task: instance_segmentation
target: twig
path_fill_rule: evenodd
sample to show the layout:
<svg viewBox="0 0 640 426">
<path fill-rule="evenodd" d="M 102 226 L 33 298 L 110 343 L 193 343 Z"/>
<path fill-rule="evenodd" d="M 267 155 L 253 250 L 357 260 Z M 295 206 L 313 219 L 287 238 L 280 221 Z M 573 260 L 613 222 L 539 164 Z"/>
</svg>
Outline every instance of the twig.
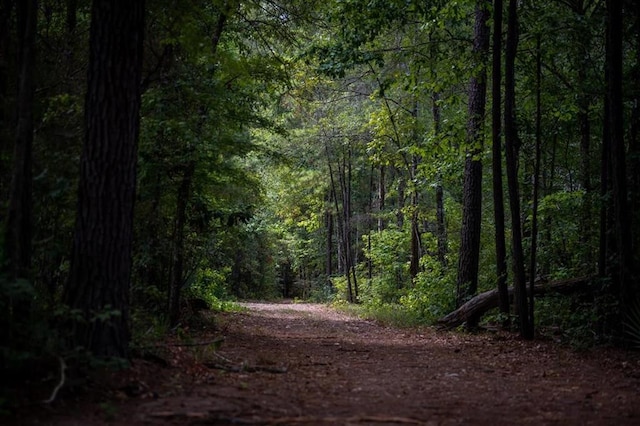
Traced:
<svg viewBox="0 0 640 426">
<path fill-rule="evenodd" d="M 214 352 L 213 355 L 224 361 L 229 364 L 233 364 L 233 362 L 231 360 L 216 352 Z"/>
<path fill-rule="evenodd" d="M 65 371 L 67 369 L 67 365 L 62 357 L 57 357 L 60 365 L 60 381 L 54 389 L 49 399 L 42 401 L 42 403 L 47 404 L 52 403 L 55 399 L 59 391 L 63 386 L 66 380 Z"/>
<path fill-rule="evenodd" d="M 288 369 L 285 367 L 256 366 L 240 365 L 241 366 L 231 365 L 225 365 L 214 363 L 204 363 L 203 365 L 209 368 L 214 369 L 219 369 L 224 371 L 240 373 L 238 372 L 265 372 L 277 374 L 282 374 L 287 373 Z"/>
<path fill-rule="evenodd" d="M 139 347 L 138 349 L 166 348 L 167 347 L 188 347 L 205 346 L 218 344 L 224 342 L 225 338 L 220 338 L 210 341 L 201 342 L 181 343 L 167 343 L 151 345 Z"/>
</svg>

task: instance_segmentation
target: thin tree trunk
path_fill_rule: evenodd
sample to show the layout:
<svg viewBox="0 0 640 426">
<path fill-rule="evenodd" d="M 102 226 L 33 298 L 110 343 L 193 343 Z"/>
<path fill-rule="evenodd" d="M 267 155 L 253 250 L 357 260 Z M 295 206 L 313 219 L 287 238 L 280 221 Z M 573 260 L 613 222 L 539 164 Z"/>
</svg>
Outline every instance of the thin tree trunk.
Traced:
<svg viewBox="0 0 640 426">
<path fill-rule="evenodd" d="M 129 340 L 129 301 L 134 202 L 135 198 L 137 146 L 139 129 L 140 89 L 144 26 L 144 2 L 140 0 L 116 0 L 108 1 L 94 0 L 91 15 L 90 53 L 85 113 L 86 134 L 81 166 L 77 215 L 70 266 L 70 276 L 64 299 L 70 308 L 79 310 L 84 320 L 73 322 L 74 346 L 82 346 L 97 356 L 127 357 Z"/>
<path fill-rule="evenodd" d="M 514 280 L 516 311 L 519 319 L 519 326 L 521 337 L 529 339 L 533 338 L 533 325 L 529 320 L 529 314 L 526 290 L 526 282 L 522 241 L 521 214 L 518 181 L 518 153 L 520 143 L 517 130 L 516 121 L 515 96 L 515 59 L 517 51 L 518 35 L 517 0 L 509 0 L 508 27 L 505 62 L 505 137 L 507 174 L 512 225 L 512 256 Z"/>
<path fill-rule="evenodd" d="M 9 25 L 14 5 L 14 0 L 0 0 L 0 138 L 4 135 L 8 127 L 9 118 L 10 114 L 5 109 L 6 103 L 6 99 L 8 95 L 10 62 L 9 54 L 10 25 Z M 0 148 L 1 152 L 8 151 L 11 144 L 8 141 L 0 140 Z M 3 189 L 3 182 L 0 180 L 0 189 Z"/>
<path fill-rule="evenodd" d="M 179 323 L 180 319 L 181 291 L 184 284 L 185 276 L 184 272 L 185 252 L 185 232 L 187 220 L 187 209 L 191 195 L 192 183 L 196 165 L 194 160 L 190 160 L 185 167 L 181 182 L 176 195 L 177 199 L 174 229 L 172 258 L 171 279 L 169 287 L 168 302 L 168 306 L 170 326 L 174 327 Z"/>
<path fill-rule="evenodd" d="M 37 20 L 37 2 L 33 0 L 24 0 L 18 3 L 17 12 L 17 20 L 19 64 L 17 104 L 16 108 L 17 116 L 13 162 L 13 168 L 7 218 L 5 225 L 5 254 L 10 278 L 15 279 L 30 279 L 30 273 L 32 249 L 32 228 L 33 224 L 32 201 L 32 160 L 34 125 L 33 115 L 35 86 L 35 43 Z"/>
<path fill-rule="evenodd" d="M 418 207 L 419 200 L 418 189 L 414 184 L 412 184 L 411 191 L 411 228 L 410 251 L 410 275 L 411 283 L 414 284 L 420 268 L 421 248 Z M 415 183 L 419 161 L 418 156 L 414 155 L 412 159 L 411 176 L 413 182 Z"/>
<path fill-rule="evenodd" d="M 338 247 L 339 252 L 338 257 L 340 261 L 341 268 L 341 272 L 344 273 L 347 279 L 347 297 L 349 302 L 352 303 L 355 301 L 352 283 L 351 280 L 351 270 L 348 257 L 348 249 L 346 239 L 346 233 L 344 219 L 344 213 L 345 207 L 343 198 L 342 209 L 338 200 L 338 193 L 334 175 L 333 167 L 331 163 L 331 159 L 328 144 L 325 140 L 325 149 L 330 178 L 332 197 L 333 198 L 336 211 L 338 230 L 338 238 L 339 242 Z M 342 169 L 339 164 L 338 171 L 338 175 L 342 181 Z M 344 197 L 344 191 L 340 192 Z M 343 186 L 341 182 L 341 190 Z"/>
<path fill-rule="evenodd" d="M 67 33 L 70 35 L 76 34 L 75 33 L 77 25 L 77 0 L 66 0 L 66 17 Z"/>
<path fill-rule="evenodd" d="M 548 166 L 544 168 L 545 172 L 547 169 L 549 174 L 543 173 L 544 182 L 543 183 L 543 187 L 545 190 L 545 195 L 553 193 L 555 182 L 555 170 L 558 134 L 554 133 L 551 143 L 551 153 Z M 551 215 L 549 215 L 545 218 L 544 225 L 544 240 L 549 248 L 553 246 L 552 233 L 553 220 Z M 551 269 L 551 257 L 547 256 L 544 262 L 540 266 L 541 274 L 544 276 L 549 276 Z"/>
<path fill-rule="evenodd" d="M 592 264 L 593 260 L 591 245 L 594 236 L 592 218 L 592 209 L 593 189 L 591 177 L 592 172 L 591 163 L 591 124 L 590 120 L 591 96 L 588 92 L 587 81 L 587 72 L 590 66 L 591 59 L 588 53 L 591 46 L 589 31 L 584 31 L 582 26 L 578 26 L 579 31 L 576 37 L 576 41 L 581 51 L 580 65 L 577 74 L 578 78 L 577 87 L 579 91 L 578 98 L 578 123 L 580 131 L 580 154 L 581 158 L 580 171 L 580 181 L 584 194 L 582 205 L 582 216 L 580 221 L 579 238 L 580 242 L 583 247 L 583 256 L 582 263 L 587 265 Z M 573 10 L 584 23 L 586 16 L 584 2 L 578 1 L 573 5 Z"/>
<path fill-rule="evenodd" d="M 378 197 L 378 215 L 379 213 L 378 221 L 378 231 L 381 232 L 385 227 L 385 222 L 383 216 L 384 211 L 385 207 L 386 189 L 385 176 L 385 166 L 381 164 L 379 172 Z"/>
<path fill-rule="evenodd" d="M 445 218 L 444 195 L 442 180 L 442 175 L 439 171 L 436 176 L 435 192 L 436 210 L 436 227 L 437 249 L 437 258 L 444 270 L 447 266 L 447 258 L 448 250 L 446 225 Z M 442 124 L 439 92 L 432 93 L 432 113 L 434 124 L 434 133 L 438 142 L 441 135 L 441 128 Z"/>
<path fill-rule="evenodd" d="M 354 301 L 358 302 L 359 293 L 356 270 L 355 251 L 353 245 L 354 238 L 353 231 L 351 224 L 352 214 L 352 167 L 353 155 L 351 145 L 351 143 L 348 148 L 347 165 L 346 199 L 346 204 L 348 208 L 344 210 L 346 228 L 348 231 L 346 236 L 347 240 L 348 256 L 350 269 L 350 273 L 352 274 L 353 287 L 355 299 Z"/>
<path fill-rule="evenodd" d="M 333 227 L 334 221 L 332 213 L 330 208 L 327 208 L 325 214 L 326 234 L 327 232 L 326 241 L 326 245 L 325 254 L 326 258 L 325 269 L 327 280 L 330 284 L 330 279 L 333 274 L 333 264 L 332 260 L 333 254 Z M 331 193 L 330 198 L 328 202 L 331 203 Z"/>
<path fill-rule="evenodd" d="M 541 122 L 542 118 L 541 85 L 542 75 L 541 44 L 541 35 L 537 34 L 536 64 L 536 135 L 533 192 L 531 231 L 531 242 L 529 288 L 530 299 L 529 302 L 529 320 L 533 329 L 534 319 L 534 289 L 536 277 L 537 263 L 536 259 L 537 251 L 538 229 L 538 207 L 541 153 L 542 135 L 542 126 Z"/>
<path fill-rule="evenodd" d="M 486 86 L 487 74 L 485 66 L 490 38 L 488 23 L 490 15 L 489 10 L 491 5 L 490 1 L 480 0 L 476 2 L 473 52 L 476 72 L 471 79 L 469 89 L 468 123 L 467 128 L 468 148 L 464 170 L 462 228 L 457 281 L 457 305 L 459 306 L 471 297 L 477 293 L 482 205 L 482 164 L 481 160 L 483 135 L 482 129 L 485 116 L 486 100 Z M 475 327 L 476 322 L 472 320 L 467 324 L 471 327 Z"/>
<path fill-rule="evenodd" d="M 372 234 L 374 231 L 373 220 L 374 212 L 374 199 L 375 177 L 374 179 L 375 171 L 375 167 L 372 163 L 370 170 L 369 188 L 368 195 L 369 193 L 368 208 L 367 223 L 368 227 L 367 238 L 367 251 L 370 255 L 372 247 Z M 367 276 L 368 286 L 370 287 L 373 276 L 373 262 L 371 257 L 369 254 L 367 261 Z"/>
<path fill-rule="evenodd" d="M 497 287 L 499 296 L 499 304 L 500 310 L 505 316 L 504 326 L 508 328 L 509 324 L 510 299 L 508 294 L 506 250 L 504 200 L 503 190 L 502 161 L 502 102 L 501 98 L 502 72 L 501 60 L 502 56 L 502 27 L 503 5 L 502 0 L 494 0 L 494 7 L 493 51 L 492 80 L 492 148 L 493 195 L 495 232 L 496 260 Z"/>
</svg>

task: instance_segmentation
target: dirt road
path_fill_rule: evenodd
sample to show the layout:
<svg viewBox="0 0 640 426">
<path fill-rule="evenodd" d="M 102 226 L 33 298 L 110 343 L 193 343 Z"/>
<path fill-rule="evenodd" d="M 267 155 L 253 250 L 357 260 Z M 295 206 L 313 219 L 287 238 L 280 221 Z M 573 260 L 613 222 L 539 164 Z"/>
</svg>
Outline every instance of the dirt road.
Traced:
<svg viewBox="0 0 640 426">
<path fill-rule="evenodd" d="M 214 353 L 201 353 L 200 358 L 205 367 L 189 381 L 177 365 L 169 370 L 161 384 L 153 385 L 155 398 L 141 397 L 126 399 L 107 424 L 215 425 L 238 424 L 273 425 L 454 425 L 510 425 L 514 424 L 553 425 L 613 425 L 640 424 L 640 367 L 637 356 L 610 350 L 578 354 L 549 342 L 524 342 L 510 336 L 457 334 L 429 329 L 408 331 L 385 327 L 344 315 L 322 305 L 246 303 L 247 312 L 221 315 L 217 334 L 225 336 L 224 344 Z"/>
</svg>

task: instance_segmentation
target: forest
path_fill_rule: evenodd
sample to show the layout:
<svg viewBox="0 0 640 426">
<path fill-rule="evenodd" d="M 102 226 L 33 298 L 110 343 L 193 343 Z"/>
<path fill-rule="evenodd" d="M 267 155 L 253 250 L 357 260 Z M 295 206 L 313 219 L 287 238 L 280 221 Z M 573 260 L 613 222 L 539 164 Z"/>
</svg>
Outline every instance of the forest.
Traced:
<svg viewBox="0 0 640 426">
<path fill-rule="evenodd" d="M 238 300 L 290 299 L 328 303 L 385 321 L 471 330 L 496 327 L 528 339 L 560 334 L 562 342 L 580 347 L 607 345 L 635 349 L 640 341 L 640 2 L 625 0 L 439 0 L 427 1 L 399 0 L 0 0 L 0 350 L 0 375 L 19 378 L 41 359 L 64 359 L 68 365 L 96 360 L 128 360 L 150 339 L 178 331 L 202 307 L 222 312 Z"/>
</svg>

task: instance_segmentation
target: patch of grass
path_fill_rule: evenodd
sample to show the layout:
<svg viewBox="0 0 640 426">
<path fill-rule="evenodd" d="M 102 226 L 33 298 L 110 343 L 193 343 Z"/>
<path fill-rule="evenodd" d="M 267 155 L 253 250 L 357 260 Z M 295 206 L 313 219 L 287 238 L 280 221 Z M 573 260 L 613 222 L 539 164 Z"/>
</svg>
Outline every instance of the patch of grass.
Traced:
<svg viewBox="0 0 640 426">
<path fill-rule="evenodd" d="M 340 311 L 353 316 L 364 319 L 371 320 L 387 325 L 402 328 L 413 328 L 426 325 L 424 319 L 414 312 L 399 304 L 382 304 L 376 305 L 356 304 L 342 303 L 338 302 L 331 305 Z"/>
</svg>

